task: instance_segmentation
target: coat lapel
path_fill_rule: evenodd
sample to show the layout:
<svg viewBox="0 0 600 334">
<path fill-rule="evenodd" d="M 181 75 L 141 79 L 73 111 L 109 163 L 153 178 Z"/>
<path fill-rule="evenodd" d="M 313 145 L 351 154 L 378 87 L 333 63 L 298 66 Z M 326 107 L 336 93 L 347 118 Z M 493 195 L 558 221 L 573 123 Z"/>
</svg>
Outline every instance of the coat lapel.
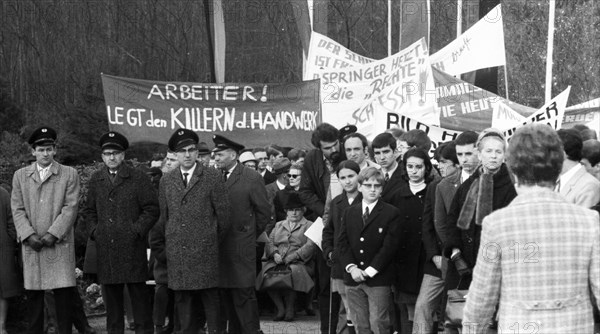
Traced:
<svg viewBox="0 0 600 334">
<path fill-rule="evenodd" d="M 241 175 L 243 166 L 242 165 L 241 163 L 237 163 L 236 167 L 234 169 L 231 173 L 226 182 L 226 186 L 229 188 L 238 181 Z"/>
<path fill-rule="evenodd" d="M 188 183 L 187 187 L 183 188 L 183 181 L 179 183 L 181 187 L 184 191 L 184 196 L 198 183 L 203 172 L 203 167 L 202 165 L 198 163 Z M 180 171 L 178 175 L 181 175 Z"/>
<path fill-rule="evenodd" d="M 380 213 L 381 210 L 383 205 L 382 202 L 381 198 L 377 203 L 373 209 L 374 210 L 370 213 L 366 223 L 363 226 L 363 231 L 375 220 Z M 362 210 L 362 205 L 361 207 L 361 212 Z"/>
</svg>

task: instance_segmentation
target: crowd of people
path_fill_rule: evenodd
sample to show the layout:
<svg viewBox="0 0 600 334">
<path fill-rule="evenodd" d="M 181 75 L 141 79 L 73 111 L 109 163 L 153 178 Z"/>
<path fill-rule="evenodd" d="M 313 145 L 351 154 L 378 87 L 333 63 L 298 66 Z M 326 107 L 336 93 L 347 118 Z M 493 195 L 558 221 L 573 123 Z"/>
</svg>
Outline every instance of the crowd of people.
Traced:
<svg viewBox="0 0 600 334">
<path fill-rule="evenodd" d="M 545 125 L 524 125 L 508 140 L 496 129 L 463 132 L 451 141 L 436 146 L 431 158 L 432 142 L 424 131 L 391 129 L 369 140 L 352 125 L 339 129 L 322 122 L 311 135 L 312 150 L 275 146 L 250 148 L 220 135 L 214 135 L 212 149 L 191 130 L 179 129 L 169 138 L 167 155 L 137 169 L 124 160 L 130 142 L 121 134 L 110 130 L 99 139 L 104 165 L 89 178 L 86 197 L 79 203 L 80 181 L 76 170 L 55 161 L 58 133 L 46 125 L 35 130 L 28 140 L 35 162 L 15 172 L 10 193 L 0 187 L 0 334 L 6 334 L 7 299 L 25 293 L 27 334 L 44 333 L 44 300 L 50 290 L 55 301 L 58 334 L 71 333 L 73 324 L 82 334 L 96 331 L 80 319 L 82 308 L 75 277 L 74 225 L 80 208 L 95 256 L 86 259 L 102 288 L 108 334 L 125 332 L 125 313 L 132 318 L 131 328 L 137 333 L 262 333 L 259 318 L 267 295 L 275 310 L 274 321 L 293 321 L 299 310 L 315 316 L 314 299 L 318 307 L 321 334 L 354 333 L 367 334 L 459 332 L 484 333 L 489 327 L 501 332 L 592 333 L 600 295 L 600 218 L 600 143 L 588 128 L 554 130 Z M 458 323 L 446 315 L 450 291 L 469 291 Z M 308 238 L 306 232 L 319 220 L 323 225 L 321 238 Z M 147 282 L 151 276 L 155 283 L 150 294 Z"/>
</svg>

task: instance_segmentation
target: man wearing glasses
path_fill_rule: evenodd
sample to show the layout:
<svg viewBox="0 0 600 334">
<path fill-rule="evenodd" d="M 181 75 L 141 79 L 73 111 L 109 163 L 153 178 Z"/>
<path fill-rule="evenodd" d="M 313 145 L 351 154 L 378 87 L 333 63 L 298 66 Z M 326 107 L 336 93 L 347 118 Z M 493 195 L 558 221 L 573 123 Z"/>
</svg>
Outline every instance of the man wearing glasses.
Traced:
<svg viewBox="0 0 600 334">
<path fill-rule="evenodd" d="M 228 194 L 220 172 L 197 162 L 199 137 L 195 132 L 187 129 L 177 129 L 168 142 L 169 149 L 176 153 L 179 164 L 178 169 L 164 175 L 160 183 L 159 192 L 160 214 L 159 221 L 150 234 L 150 245 L 158 261 L 166 261 L 168 274 L 168 287 L 174 291 L 175 312 L 178 323 L 174 326 L 182 333 L 198 333 L 201 325 L 198 321 L 198 316 L 201 311 L 200 305 L 203 305 L 207 327 L 207 333 L 216 333 L 219 319 L 219 294 L 217 289 L 219 281 L 219 247 L 229 230 L 231 206 Z"/>
<path fill-rule="evenodd" d="M 126 285 L 130 294 L 136 333 L 147 333 L 153 331 L 151 312 L 151 305 L 145 282 L 148 278 L 148 269 L 146 245 L 148 232 L 155 223 L 159 215 L 157 195 L 147 175 L 143 172 L 124 164 L 125 152 L 129 145 L 128 141 L 122 134 L 112 131 L 102 135 L 99 142 L 102 149 L 102 158 L 105 166 L 92 175 L 89 182 L 87 199 L 83 210 L 92 240 L 96 241 L 97 252 L 98 280 L 102 287 L 102 293 L 107 312 L 107 329 L 109 333 L 124 333 L 124 311 L 123 292 Z"/>
</svg>

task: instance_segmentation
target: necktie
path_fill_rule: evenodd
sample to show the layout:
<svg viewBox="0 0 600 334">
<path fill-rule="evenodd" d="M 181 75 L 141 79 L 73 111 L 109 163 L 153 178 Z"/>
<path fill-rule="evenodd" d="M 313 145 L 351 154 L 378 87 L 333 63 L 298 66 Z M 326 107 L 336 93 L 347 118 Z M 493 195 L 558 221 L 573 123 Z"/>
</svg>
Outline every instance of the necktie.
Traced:
<svg viewBox="0 0 600 334">
<path fill-rule="evenodd" d="M 225 171 L 227 170 L 223 171 L 223 181 L 225 182 L 227 181 L 227 177 L 229 173 L 229 171 Z"/>
<path fill-rule="evenodd" d="M 561 186 L 560 179 L 557 179 L 555 187 L 555 192 L 560 193 L 560 188 Z"/>
<path fill-rule="evenodd" d="M 386 182 L 389 181 L 389 173 L 385 173 L 385 180 Z"/>
<path fill-rule="evenodd" d="M 365 207 L 367 208 L 365 210 L 362 217 L 363 219 L 363 224 L 366 225 L 367 223 L 368 218 L 370 213 L 369 212 L 369 207 Z"/>
<path fill-rule="evenodd" d="M 188 173 L 183 173 L 183 181 L 184 187 L 187 187 L 188 181 Z"/>
<path fill-rule="evenodd" d="M 110 172 L 111 180 L 112 181 L 114 182 L 115 178 L 117 173 L 115 172 Z"/>
</svg>

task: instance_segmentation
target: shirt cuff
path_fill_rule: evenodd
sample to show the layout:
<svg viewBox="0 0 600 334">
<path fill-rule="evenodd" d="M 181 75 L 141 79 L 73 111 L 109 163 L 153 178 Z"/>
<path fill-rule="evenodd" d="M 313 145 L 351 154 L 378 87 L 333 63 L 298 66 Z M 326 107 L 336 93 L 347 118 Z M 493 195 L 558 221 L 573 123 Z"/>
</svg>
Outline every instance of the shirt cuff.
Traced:
<svg viewBox="0 0 600 334">
<path fill-rule="evenodd" d="M 345 269 L 347 273 L 350 273 L 353 268 L 356 267 L 356 264 L 348 264 Z"/>
<path fill-rule="evenodd" d="M 364 270 L 367 275 L 372 278 L 373 277 L 378 273 L 378 271 L 372 267 L 370 266 Z"/>
</svg>

